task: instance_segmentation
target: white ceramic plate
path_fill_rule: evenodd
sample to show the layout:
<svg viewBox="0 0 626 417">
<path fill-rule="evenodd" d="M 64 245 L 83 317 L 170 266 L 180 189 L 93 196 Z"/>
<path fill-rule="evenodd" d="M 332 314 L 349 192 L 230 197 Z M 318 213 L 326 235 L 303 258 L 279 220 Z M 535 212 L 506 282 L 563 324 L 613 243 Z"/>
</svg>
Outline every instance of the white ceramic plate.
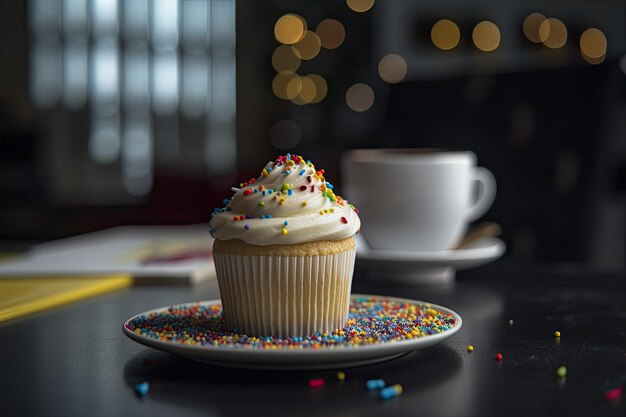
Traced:
<svg viewBox="0 0 626 417">
<path fill-rule="evenodd" d="M 357 259 L 360 264 L 366 264 L 369 270 L 378 277 L 381 273 L 385 275 L 379 277 L 389 281 L 400 282 L 408 284 L 446 284 L 454 279 L 455 271 L 473 268 L 489 263 L 499 258 L 505 253 L 506 245 L 502 240 L 496 237 L 486 237 L 478 240 L 461 249 L 426 252 L 394 251 L 371 249 L 365 240 L 360 234 L 355 236 L 357 247 Z"/>
<path fill-rule="evenodd" d="M 456 325 L 452 328 L 441 333 L 416 338 L 397 341 L 383 342 L 376 344 L 345 348 L 337 348 L 323 347 L 319 349 L 284 350 L 235 349 L 230 347 L 206 345 L 202 346 L 186 345 L 174 342 L 162 341 L 135 333 L 127 328 L 127 324 L 141 315 L 148 315 L 152 313 L 160 313 L 170 307 L 164 307 L 142 313 L 127 320 L 123 326 L 123 331 L 127 336 L 141 344 L 182 356 L 186 358 L 206 363 L 230 367 L 253 369 L 274 370 L 313 370 L 343 368 L 370 364 L 385 361 L 398 357 L 415 350 L 429 347 L 438 344 L 456 333 L 462 327 L 462 319 L 456 312 L 441 306 L 431 304 L 432 308 L 453 316 L 456 320 Z M 429 303 L 407 299 L 391 297 L 383 297 L 389 300 L 420 305 Z M 220 302 L 220 300 L 199 302 L 203 305 L 209 306 Z M 384 298 L 381 296 L 361 295 L 353 294 L 351 298 L 360 297 L 371 297 Z M 193 305 L 197 303 L 190 303 L 186 305 Z"/>
</svg>

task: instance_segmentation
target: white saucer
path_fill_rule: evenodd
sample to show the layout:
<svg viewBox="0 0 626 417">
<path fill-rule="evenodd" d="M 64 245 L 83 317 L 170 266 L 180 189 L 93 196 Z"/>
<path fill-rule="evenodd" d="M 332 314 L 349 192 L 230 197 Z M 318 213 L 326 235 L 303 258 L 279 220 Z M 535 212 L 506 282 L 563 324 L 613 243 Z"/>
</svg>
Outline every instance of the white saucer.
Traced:
<svg viewBox="0 0 626 417">
<path fill-rule="evenodd" d="M 358 233 L 355 237 L 357 248 L 357 256 L 359 264 L 366 264 L 373 275 L 379 278 L 400 283 L 425 285 L 444 284 L 454 281 L 455 271 L 474 268 L 496 260 L 504 254 L 506 246 L 502 240 L 496 237 L 486 237 L 479 239 L 463 248 L 428 252 L 424 251 L 395 251 L 371 249 L 362 235 Z"/>
<path fill-rule="evenodd" d="M 462 327 L 462 319 L 456 312 L 441 306 L 430 304 L 430 308 L 452 315 L 457 322 L 451 329 L 438 333 L 410 339 L 396 340 L 352 347 L 331 347 L 322 345 L 319 349 L 284 350 L 286 349 L 271 350 L 235 348 L 231 345 L 191 345 L 170 341 L 163 341 L 141 334 L 133 333 L 130 323 L 142 316 L 148 316 L 152 313 L 161 313 L 170 307 L 164 307 L 142 313 L 127 320 L 123 326 L 124 334 L 141 344 L 179 355 L 189 359 L 210 364 L 237 368 L 271 370 L 307 370 L 336 369 L 376 363 L 396 358 L 415 350 L 427 348 L 443 341 L 457 332 Z M 374 297 L 399 302 L 421 305 L 429 303 L 414 300 L 391 297 L 352 294 L 352 298 Z M 220 299 L 200 302 L 200 306 L 209 306 L 220 303 Z M 188 303 L 181 306 L 192 306 L 198 303 Z"/>
</svg>

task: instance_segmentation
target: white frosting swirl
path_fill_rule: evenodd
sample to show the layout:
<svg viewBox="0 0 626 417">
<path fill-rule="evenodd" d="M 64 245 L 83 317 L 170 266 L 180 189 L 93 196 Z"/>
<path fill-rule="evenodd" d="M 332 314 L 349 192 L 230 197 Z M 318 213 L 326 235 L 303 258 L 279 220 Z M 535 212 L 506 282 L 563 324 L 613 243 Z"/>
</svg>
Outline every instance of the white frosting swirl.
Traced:
<svg viewBox="0 0 626 417">
<path fill-rule="evenodd" d="M 214 210 L 209 226 L 211 235 L 215 238 L 222 240 L 239 239 L 247 243 L 260 246 L 297 244 L 325 240 L 339 240 L 348 238 L 357 233 L 360 228 L 360 221 L 355 208 L 333 192 L 332 185 L 326 182 L 323 176 L 323 170 L 317 172 L 312 163 L 307 163 L 299 156 L 287 155 L 267 164 L 259 177 L 236 191 L 231 200 L 225 200 L 226 207 Z"/>
</svg>

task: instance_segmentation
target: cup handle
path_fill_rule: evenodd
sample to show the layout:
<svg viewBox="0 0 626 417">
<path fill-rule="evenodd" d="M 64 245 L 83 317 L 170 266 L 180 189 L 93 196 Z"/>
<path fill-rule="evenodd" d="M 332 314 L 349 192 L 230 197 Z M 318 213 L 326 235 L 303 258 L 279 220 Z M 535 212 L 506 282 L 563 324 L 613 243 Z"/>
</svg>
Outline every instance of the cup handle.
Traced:
<svg viewBox="0 0 626 417">
<path fill-rule="evenodd" d="M 468 209 L 467 216 L 468 220 L 472 221 L 480 217 L 491 207 L 496 195 L 496 181 L 492 172 L 485 168 L 481 167 L 475 167 L 472 174 L 472 182 L 475 182 L 479 185 L 477 198 L 473 205 Z"/>
</svg>

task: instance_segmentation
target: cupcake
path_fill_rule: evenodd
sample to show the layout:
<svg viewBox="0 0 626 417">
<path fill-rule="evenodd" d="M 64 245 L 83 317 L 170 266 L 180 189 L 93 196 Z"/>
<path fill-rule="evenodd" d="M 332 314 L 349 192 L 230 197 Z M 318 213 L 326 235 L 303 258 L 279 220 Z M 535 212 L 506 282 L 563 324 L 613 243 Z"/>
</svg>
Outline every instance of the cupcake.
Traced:
<svg viewBox="0 0 626 417">
<path fill-rule="evenodd" d="M 266 165 L 259 176 L 241 184 L 239 188 L 233 188 L 234 194 L 231 199 L 224 200 L 224 207 L 215 209 L 211 215 L 210 234 L 215 238 L 213 252 L 225 321 L 229 329 L 252 336 L 303 336 L 327 332 L 342 328 L 347 323 L 352 279 L 356 249 L 353 237 L 360 229 L 359 210 L 334 193 L 332 185 L 324 179 L 324 169 L 317 170 L 313 164 L 299 156 L 287 154 Z"/>
</svg>

